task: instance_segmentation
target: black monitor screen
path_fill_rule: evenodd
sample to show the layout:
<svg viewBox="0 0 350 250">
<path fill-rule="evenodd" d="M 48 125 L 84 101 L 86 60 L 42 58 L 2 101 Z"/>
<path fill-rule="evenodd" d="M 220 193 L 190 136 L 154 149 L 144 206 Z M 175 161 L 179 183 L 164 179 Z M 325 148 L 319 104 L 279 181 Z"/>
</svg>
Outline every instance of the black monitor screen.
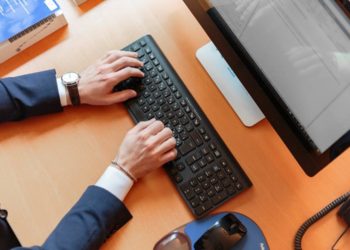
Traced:
<svg viewBox="0 0 350 250">
<path fill-rule="evenodd" d="M 349 144 L 350 137 L 347 133 L 350 129 L 350 22 L 347 1 L 323 0 L 292 1 L 288 0 L 202 0 L 193 1 L 185 1 L 188 6 L 257 103 L 305 171 L 309 175 L 314 175 L 344 150 Z"/>
</svg>

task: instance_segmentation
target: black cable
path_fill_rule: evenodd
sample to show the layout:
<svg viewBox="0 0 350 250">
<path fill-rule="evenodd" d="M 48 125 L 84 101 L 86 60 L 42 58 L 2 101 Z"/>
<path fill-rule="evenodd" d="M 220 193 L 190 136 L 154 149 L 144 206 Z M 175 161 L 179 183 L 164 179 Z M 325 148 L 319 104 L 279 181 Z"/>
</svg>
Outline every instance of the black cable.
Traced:
<svg viewBox="0 0 350 250">
<path fill-rule="evenodd" d="M 302 243 L 302 239 L 308 228 L 312 225 L 331 211 L 350 197 L 350 192 L 348 192 L 339 197 L 330 203 L 325 207 L 318 212 L 303 223 L 298 230 L 295 236 L 294 245 L 294 249 L 297 250 L 302 250 L 301 243 Z"/>
<path fill-rule="evenodd" d="M 338 238 L 333 245 L 332 244 L 331 250 L 336 250 L 335 247 L 339 241 L 348 230 L 350 227 L 350 226 L 347 226 L 340 236 Z"/>
</svg>

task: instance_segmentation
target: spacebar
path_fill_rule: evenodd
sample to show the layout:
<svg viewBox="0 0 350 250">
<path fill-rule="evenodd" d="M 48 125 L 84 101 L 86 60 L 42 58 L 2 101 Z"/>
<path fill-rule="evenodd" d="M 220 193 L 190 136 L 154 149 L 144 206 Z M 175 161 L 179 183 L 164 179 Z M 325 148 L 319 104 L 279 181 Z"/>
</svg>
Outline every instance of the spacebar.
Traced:
<svg viewBox="0 0 350 250">
<path fill-rule="evenodd" d="M 144 121 L 148 120 L 147 119 L 143 111 L 141 110 L 136 102 L 129 102 L 128 104 L 127 102 L 128 110 L 129 112 L 135 122 Z"/>
</svg>

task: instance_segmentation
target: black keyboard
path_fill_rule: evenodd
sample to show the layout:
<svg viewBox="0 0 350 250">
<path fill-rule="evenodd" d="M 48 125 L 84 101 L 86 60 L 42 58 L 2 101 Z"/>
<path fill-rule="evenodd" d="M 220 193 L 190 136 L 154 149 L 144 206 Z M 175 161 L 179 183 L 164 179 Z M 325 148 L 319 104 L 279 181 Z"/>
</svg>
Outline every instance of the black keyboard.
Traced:
<svg viewBox="0 0 350 250">
<path fill-rule="evenodd" d="M 146 35 L 125 48 L 123 50 L 138 52 L 140 60 L 144 62 L 142 70 L 145 74 L 145 78 L 130 78 L 117 86 L 115 90 L 121 90 L 127 88 L 135 89 L 138 93 L 137 97 L 126 102 L 127 109 L 135 122 L 147 120 L 154 118 L 160 120 L 173 131 L 176 140 L 178 155 L 176 160 L 169 163 L 164 166 L 167 173 L 181 195 L 193 213 L 198 217 L 202 216 L 216 208 L 226 201 L 250 187 L 252 183 L 241 168 L 207 118 L 185 86 L 154 40 L 150 35 Z"/>
</svg>

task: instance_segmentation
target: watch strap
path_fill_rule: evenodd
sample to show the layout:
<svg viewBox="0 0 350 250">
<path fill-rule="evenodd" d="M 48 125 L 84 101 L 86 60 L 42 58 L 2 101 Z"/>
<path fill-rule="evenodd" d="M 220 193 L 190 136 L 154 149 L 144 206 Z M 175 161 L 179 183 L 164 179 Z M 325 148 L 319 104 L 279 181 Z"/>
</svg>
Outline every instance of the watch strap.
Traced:
<svg viewBox="0 0 350 250">
<path fill-rule="evenodd" d="M 79 105 L 80 105 L 80 98 L 78 89 L 78 85 L 76 84 L 72 84 L 74 85 L 68 85 L 67 87 L 70 98 L 72 105 L 76 106 Z"/>
</svg>

